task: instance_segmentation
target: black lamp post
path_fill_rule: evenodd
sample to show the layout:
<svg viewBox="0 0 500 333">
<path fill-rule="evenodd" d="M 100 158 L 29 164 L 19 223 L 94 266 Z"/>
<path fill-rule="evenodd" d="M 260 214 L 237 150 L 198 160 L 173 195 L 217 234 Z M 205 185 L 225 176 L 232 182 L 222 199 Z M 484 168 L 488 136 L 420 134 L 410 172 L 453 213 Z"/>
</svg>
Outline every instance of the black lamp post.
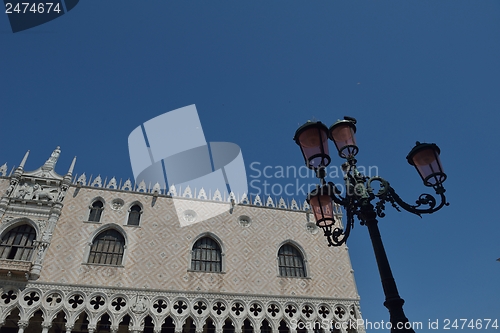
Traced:
<svg viewBox="0 0 500 333">
<path fill-rule="evenodd" d="M 415 147 L 411 150 L 407 157 L 408 162 L 415 167 L 422 179 L 425 186 L 433 187 L 440 200 L 439 204 L 434 196 L 427 194 L 421 194 L 414 205 L 410 205 L 401 199 L 387 181 L 380 177 L 366 177 L 357 170 L 355 157 L 358 152 L 355 138 L 356 128 L 356 119 L 345 117 L 332 125 L 329 129 L 320 122 L 309 122 L 302 126 L 296 131 L 294 139 L 300 147 L 307 166 L 315 171 L 321 183 L 308 196 L 307 200 L 315 217 L 317 225 L 322 228 L 327 239 L 329 246 L 339 246 L 345 243 L 348 238 L 356 216 L 360 221 L 361 225 L 367 225 L 373 246 L 385 296 L 384 304 L 389 310 L 392 327 L 390 332 L 414 332 L 404 313 L 403 308 L 404 301 L 399 295 L 381 238 L 377 223 L 377 216 L 381 218 L 385 216 L 385 205 L 388 201 L 396 209 L 400 211 L 399 207 L 417 215 L 433 213 L 448 204 L 444 195 L 445 190 L 442 184 L 446 178 L 439 158 L 440 150 L 437 145 L 417 142 Z M 328 154 L 327 137 L 335 143 L 339 156 L 347 161 L 342 166 L 344 174 L 346 194 L 342 196 L 342 192 L 331 182 L 325 182 L 325 169 L 329 164 L 331 160 Z M 346 210 L 346 224 L 345 229 L 334 217 L 333 204 L 341 205 Z M 379 189 L 376 193 L 371 185 L 375 182 L 379 183 Z M 374 206 L 371 201 L 378 199 Z"/>
</svg>

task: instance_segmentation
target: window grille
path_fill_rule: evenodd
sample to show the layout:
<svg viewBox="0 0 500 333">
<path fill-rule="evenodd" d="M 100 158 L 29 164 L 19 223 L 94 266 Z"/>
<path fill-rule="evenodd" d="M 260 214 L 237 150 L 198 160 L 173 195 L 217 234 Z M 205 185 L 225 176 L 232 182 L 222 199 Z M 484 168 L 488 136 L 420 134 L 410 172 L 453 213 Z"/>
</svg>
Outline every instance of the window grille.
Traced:
<svg viewBox="0 0 500 333">
<path fill-rule="evenodd" d="M 0 258 L 4 259 L 21 260 L 30 262 L 34 248 L 33 242 L 36 237 L 36 231 L 29 225 L 25 224 L 20 226 L 16 227 L 5 233 L 1 240 L 0 245 Z"/>
<path fill-rule="evenodd" d="M 191 265 L 191 269 L 196 271 L 215 272 L 222 272 L 222 255 L 220 245 L 212 239 L 208 237 L 203 237 L 196 242 L 193 247 L 192 254 Z"/>
<path fill-rule="evenodd" d="M 97 200 L 93 202 L 90 208 L 90 212 L 89 216 L 88 221 L 95 222 L 99 222 L 101 217 L 102 212 L 104 208 L 104 205 L 102 201 L 101 200 Z"/>
<path fill-rule="evenodd" d="M 138 226 L 140 223 L 140 219 L 142 212 L 142 210 L 140 206 L 139 205 L 135 205 L 130 208 L 127 224 L 127 225 L 131 225 Z"/>
<path fill-rule="evenodd" d="M 94 264 L 117 265 L 121 265 L 123 257 L 125 242 L 124 238 L 122 234 L 116 230 L 112 229 L 108 229 L 100 233 L 94 240 L 91 247 L 88 263 Z"/>
<path fill-rule="evenodd" d="M 280 248 L 278 253 L 279 263 L 279 272 L 280 276 L 285 277 L 306 277 L 306 272 L 303 258 L 299 250 L 292 245 L 286 244 Z"/>
</svg>

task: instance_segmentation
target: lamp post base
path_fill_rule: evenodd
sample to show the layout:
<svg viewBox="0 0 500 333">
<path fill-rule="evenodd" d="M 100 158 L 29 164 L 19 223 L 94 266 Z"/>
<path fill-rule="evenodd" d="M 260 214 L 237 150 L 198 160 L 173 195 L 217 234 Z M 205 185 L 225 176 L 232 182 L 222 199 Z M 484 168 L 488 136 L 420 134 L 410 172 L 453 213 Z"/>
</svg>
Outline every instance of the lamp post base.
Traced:
<svg viewBox="0 0 500 333">
<path fill-rule="evenodd" d="M 389 310 L 390 316 L 390 321 L 392 325 L 391 329 L 391 333 L 394 332 L 401 332 L 416 333 L 412 328 L 412 326 L 408 319 L 405 315 L 403 309 L 404 300 L 400 298 L 399 299 L 387 300 L 384 302 L 384 306 Z"/>
</svg>

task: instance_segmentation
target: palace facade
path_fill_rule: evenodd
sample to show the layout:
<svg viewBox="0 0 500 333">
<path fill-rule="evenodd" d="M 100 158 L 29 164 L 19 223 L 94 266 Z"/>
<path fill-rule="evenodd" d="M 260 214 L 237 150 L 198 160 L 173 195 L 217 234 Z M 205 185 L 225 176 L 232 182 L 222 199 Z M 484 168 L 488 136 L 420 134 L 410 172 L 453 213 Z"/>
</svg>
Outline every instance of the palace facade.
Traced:
<svg viewBox="0 0 500 333">
<path fill-rule="evenodd" d="M 64 176 L 57 174 L 55 168 L 60 152 L 58 147 L 39 169 L 29 172 L 24 170 L 28 152 L 19 166 L 8 175 L 6 164 L 0 168 L 0 327 L 2 333 L 138 332 L 157 333 L 304 333 L 365 332 L 354 324 L 361 319 L 358 295 L 346 246 L 330 248 L 314 222 L 306 203 L 278 201 L 258 197 L 224 198 L 218 193 L 172 188 L 166 193 L 157 184 L 150 189 L 143 183 L 134 186 L 130 180 L 119 184 L 113 177 L 110 181 L 73 175 L 75 159 Z M 338 224 L 342 215 L 338 210 Z"/>
</svg>

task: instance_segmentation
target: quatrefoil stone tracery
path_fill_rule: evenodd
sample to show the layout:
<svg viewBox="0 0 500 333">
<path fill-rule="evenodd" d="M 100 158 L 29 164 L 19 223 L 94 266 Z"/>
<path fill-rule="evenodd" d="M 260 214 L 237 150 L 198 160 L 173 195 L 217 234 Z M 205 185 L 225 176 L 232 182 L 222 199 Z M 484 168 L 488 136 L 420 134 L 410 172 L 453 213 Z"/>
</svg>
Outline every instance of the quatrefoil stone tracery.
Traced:
<svg viewBox="0 0 500 333">
<path fill-rule="evenodd" d="M 176 314 L 181 314 L 187 309 L 187 305 L 185 301 L 179 300 L 173 305 L 173 309 L 178 313 Z"/>
<path fill-rule="evenodd" d="M 309 302 L 302 302 L 298 304 L 293 302 L 279 303 L 274 299 L 264 305 L 259 300 L 255 300 L 248 303 L 244 300 L 238 299 L 223 299 L 219 298 L 212 301 L 204 298 L 188 299 L 177 297 L 172 304 L 170 299 L 164 296 L 156 296 L 153 301 L 145 306 L 150 309 L 150 313 L 160 316 L 166 316 L 170 308 L 174 316 L 183 316 L 191 314 L 200 318 L 206 318 L 211 312 L 210 317 L 224 318 L 228 315 L 234 318 L 239 318 L 247 316 L 257 318 L 267 317 L 267 320 L 282 318 L 287 321 L 296 318 L 300 321 L 330 319 L 343 321 L 356 319 L 356 308 L 354 304 L 334 304 L 330 306 L 324 303 L 313 305 Z M 0 295 L 0 305 L 5 305 L 20 301 L 19 306 L 34 308 L 42 301 L 44 307 L 52 309 L 63 307 L 70 311 L 81 311 L 82 306 L 93 312 L 109 310 L 114 313 L 125 311 L 135 303 L 124 294 L 114 292 L 107 294 L 96 291 L 88 297 L 80 291 L 70 292 L 67 297 L 63 292 L 54 289 L 41 292 L 33 289 L 21 292 L 13 288 L 6 288 Z"/>
<path fill-rule="evenodd" d="M 226 311 L 227 307 L 222 301 L 218 301 L 214 303 L 212 307 L 213 312 L 218 316 L 220 316 Z"/>
<path fill-rule="evenodd" d="M 284 311 L 287 316 L 291 318 L 295 316 L 297 312 L 297 310 L 295 306 L 291 304 L 290 304 L 286 306 Z"/>
<path fill-rule="evenodd" d="M 280 313 L 280 309 L 278 305 L 274 304 L 270 304 L 268 307 L 267 311 L 271 317 L 275 317 Z"/>
<path fill-rule="evenodd" d="M 158 299 L 153 303 L 152 308 L 153 306 L 153 311 L 159 314 L 164 313 L 162 312 L 166 311 L 167 306 L 167 302 L 165 300 L 161 299 Z"/>
<path fill-rule="evenodd" d="M 244 309 L 243 305 L 239 302 L 235 302 L 231 307 L 231 311 L 235 316 L 239 316 L 243 313 Z"/>
<path fill-rule="evenodd" d="M 24 301 L 27 306 L 31 306 L 35 304 L 40 300 L 40 296 L 38 292 L 34 291 L 33 291 L 25 294 L 23 298 Z"/>
<path fill-rule="evenodd" d="M 208 308 L 205 302 L 203 301 L 196 301 L 194 305 L 193 304 L 193 309 L 196 314 L 201 315 L 205 313 Z"/>
<path fill-rule="evenodd" d="M 97 310 L 101 309 L 104 305 L 105 303 L 105 299 L 103 296 L 97 295 L 92 298 L 90 302 L 91 307 L 93 310 Z"/>
<path fill-rule="evenodd" d="M 327 307 L 323 305 L 322 307 L 321 305 L 318 311 L 319 315 L 323 318 L 327 318 L 330 313 L 330 311 Z"/>
<path fill-rule="evenodd" d="M 346 312 L 344 308 L 340 306 L 339 306 L 335 307 L 334 315 L 335 314 L 339 319 L 343 319 L 344 315 L 345 317 Z"/>
<path fill-rule="evenodd" d="M 259 304 L 255 303 L 253 303 L 250 307 L 249 309 L 251 314 L 255 317 L 257 317 L 261 315 L 262 313 L 262 308 Z"/>
<path fill-rule="evenodd" d="M 17 293 L 13 290 L 9 290 L 9 291 L 2 294 L 1 299 L 4 304 L 9 304 L 17 299 Z"/>
<path fill-rule="evenodd" d="M 116 297 L 111 303 L 111 305 L 114 311 L 119 311 L 126 307 L 127 304 L 125 298 L 123 297 Z"/>
<path fill-rule="evenodd" d="M 74 294 L 69 298 L 68 302 L 70 306 L 70 308 L 75 309 L 81 306 L 84 302 L 84 296 L 83 296 L 79 294 Z"/>
<path fill-rule="evenodd" d="M 308 305 L 304 305 L 301 312 L 306 318 L 310 318 L 313 315 L 314 311 L 312 307 Z"/>
</svg>

